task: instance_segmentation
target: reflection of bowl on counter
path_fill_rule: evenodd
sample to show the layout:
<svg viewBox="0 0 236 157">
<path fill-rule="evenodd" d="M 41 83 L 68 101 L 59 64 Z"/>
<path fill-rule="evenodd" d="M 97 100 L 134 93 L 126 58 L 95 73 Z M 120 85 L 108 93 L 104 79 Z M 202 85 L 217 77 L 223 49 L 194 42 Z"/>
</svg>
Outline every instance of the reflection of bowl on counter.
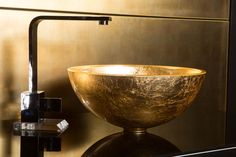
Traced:
<svg viewBox="0 0 236 157">
<path fill-rule="evenodd" d="M 156 126 L 175 118 L 187 109 L 187 108 L 196 96 L 200 88 L 206 72 L 202 70 L 181 67 L 165 66 L 137 65 L 90 65 L 86 66 L 82 66 L 72 67 L 68 69 L 70 81 L 75 92 L 85 107 L 97 116 L 115 125 L 122 127 L 127 131 L 143 132 L 147 128 Z"/>
<path fill-rule="evenodd" d="M 182 152 L 174 145 L 167 140 L 158 136 L 149 133 L 136 135 L 137 134 L 129 134 L 117 133 L 112 135 L 111 135 L 104 138 L 98 141 L 87 149 L 83 154 L 82 157 L 150 157 L 169 154 L 174 154 Z"/>
</svg>

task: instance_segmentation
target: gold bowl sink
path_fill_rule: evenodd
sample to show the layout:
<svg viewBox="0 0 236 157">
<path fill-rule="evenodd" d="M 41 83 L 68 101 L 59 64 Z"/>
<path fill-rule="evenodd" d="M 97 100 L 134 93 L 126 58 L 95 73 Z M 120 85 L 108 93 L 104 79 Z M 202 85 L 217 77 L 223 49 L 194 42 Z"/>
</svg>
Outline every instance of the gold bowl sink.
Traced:
<svg viewBox="0 0 236 157">
<path fill-rule="evenodd" d="M 173 119 L 179 115 L 187 109 L 198 93 L 206 73 L 204 70 L 190 68 L 169 66 L 136 65 L 89 65 L 85 66 L 80 66 L 72 67 L 68 69 L 69 78 L 72 86 L 75 92 L 84 106 L 94 114 L 99 117 L 117 126 L 123 127 L 125 131 L 138 132 L 145 132 L 146 128 L 157 126 Z"/>
</svg>

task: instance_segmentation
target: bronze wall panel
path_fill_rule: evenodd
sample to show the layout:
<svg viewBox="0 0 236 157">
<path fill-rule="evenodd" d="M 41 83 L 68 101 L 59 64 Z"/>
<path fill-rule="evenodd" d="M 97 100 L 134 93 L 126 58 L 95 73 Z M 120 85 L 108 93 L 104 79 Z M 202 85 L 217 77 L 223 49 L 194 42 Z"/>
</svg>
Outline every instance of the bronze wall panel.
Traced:
<svg viewBox="0 0 236 157">
<path fill-rule="evenodd" d="M 152 132 L 166 138 L 184 150 L 191 150 L 222 145 L 224 141 L 226 85 L 228 22 L 222 21 L 188 20 L 184 20 L 152 18 L 113 17 L 113 21 L 107 26 L 100 26 L 92 22 L 87 23 L 75 22 L 64 22 L 46 21 L 40 24 L 39 31 L 39 89 L 46 91 L 49 96 L 63 97 L 64 101 L 64 110 L 70 122 L 71 126 L 64 138 L 64 152 L 59 153 L 46 154 L 52 156 L 68 156 L 72 154 L 79 156 L 89 145 L 93 144 L 96 140 L 121 130 L 93 117 L 89 114 L 83 117 L 85 110 L 80 106 L 78 101 L 70 86 L 67 75 L 66 68 L 74 65 L 91 64 L 113 64 L 117 63 L 128 64 L 151 64 L 185 66 L 200 68 L 207 70 L 207 76 L 199 95 L 193 105 L 188 111 L 178 118 L 167 124 L 149 130 Z M 1 120 L 6 120 L 11 121 L 17 117 L 18 111 L 20 92 L 27 90 L 27 76 L 28 45 L 27 37 L 28 25 L 31 19 L 36 16 L 49 13 L 11 11 L 1 10 L 0 15 L 1 22 L 0 25 L 1 32 L 0 41 L 0 102 Z M 18 140 L 14 138 L 11 151 L 17 154 L 19 149 Z M 0 141 L 1 152 L 3 149 L 3 144 L 6 137 L 1 130 Z M 78 133 L 85 131 L 89 132 L 81 144 L 80 140 L 81 136 Z M 5 113 L 13 113 L 8 117 L 4 116 Z M 8 128 L 1 125 L 1 129 Z M 99 131 L 94 135 L 94 130 Z"/>
<path fill-rule="evenodd" d="M 53 10 L 76 11 L 90 12 L 111 13 L 134 14 L 148 15 L 157 16 L 171 16 L 192 17 L 215 18 L 224 19 L 228 19 L 229 15 L 229 0 L 168 0 L 149 0 L 145 1 L 141 0 L 118 0 L 120 1 L 114 0 L 79 0 L 81 1 L 76 0 L 72 0 L 62 1 L 58 2 L 58 0 L 43 1 L 37 0 L 30 0 L 32 1 L 24 0 L 19 1 L 17 0 L 13 0 L 9 1 L 0 1 L 0 6 L 5 7 L 19 7 L 35 9 L 48 9 Z"/>
</svg>

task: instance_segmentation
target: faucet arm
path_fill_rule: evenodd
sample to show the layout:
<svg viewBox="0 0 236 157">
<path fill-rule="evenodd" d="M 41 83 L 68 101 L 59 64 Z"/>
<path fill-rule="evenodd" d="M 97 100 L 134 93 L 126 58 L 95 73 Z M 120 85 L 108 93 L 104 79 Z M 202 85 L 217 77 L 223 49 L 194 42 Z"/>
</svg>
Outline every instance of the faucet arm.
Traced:
<svg viewBox="0 0 236 157">
<path fill-rule="evenodd" d="M 31 22 L 29 28 L 29 92 L 35 93 L 36 92 L 37 92 L 37 50 L 37 31 L 39 23 L 44 20 L 69 20 L 90 21 L 99 21 L 99 24 L 105 25 L 104 24 L 108 25 L 108 21 L 112 21 L 110 17 L 103 17 L 85 16 L 37 16 L 39 17 L 35 17 Z"/>
</svg>

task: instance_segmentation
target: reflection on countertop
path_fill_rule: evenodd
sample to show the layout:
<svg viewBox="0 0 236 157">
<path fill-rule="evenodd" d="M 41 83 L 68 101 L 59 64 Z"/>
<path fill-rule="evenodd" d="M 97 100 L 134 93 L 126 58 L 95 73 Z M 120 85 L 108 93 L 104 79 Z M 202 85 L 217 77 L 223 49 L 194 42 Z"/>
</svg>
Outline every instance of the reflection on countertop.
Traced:
<svg viewBox="0 0 236 157">
<path fill-rule="evenodd" d="M 94 144 L 86 150 L 82 157 L 121 157 L 119 156 L 126 157 L 149 157 L 168 154 L 173 153 L 177 153 L 181 152 L 177 147 L 165 139 L 160 137 L 159 136 L 147 133 L 135 134 L 136 133 L 120 132 L 122 133 L 117 133 L 106 137 L 100 140 Z"/>
<path fill-rule="evenodd" d="M 181 133 L 177 130 L 168 129 L 169 125 L 178 125 L 178 119 L 164 125 L 149 129 L 147 134 L 139 136 L 133 136 L 128 134 L 124 134 L 120 133 L 122 129 L 97 118 L 89 113 L 79 113 L 76 117 L 72 118 L 68 116 L 67 119 L 70 124 L 69 129 L 61 135 L 62 141 L 62 151 L 58 152 L 45 152 L 45 157 L 62 157 L 81 156 L 85 157 L 88 156 L 92 156 L 96 157 L 107 153 L 109 155 L 118 151 L 121 153 L 126 153 L 129 149 L 130 153 L 144 154 L 146 156 L 153 154 L 162 154 L 176 152 L 180 150 L 183 152 L 190 151 L 194 151 L 202 149 L 215 148 L 213 147 L 221 146 L 221 144 L 212 144 L 206 141 L 204 137 L 198 136 L 190 137 L 194 135 L 190 135 L 185 132 L 184 138 Z M 13 136 L 12 131 L 12 123 L 16 120 L 0 120 L 0 157 L 19 157 L 20 149 L 20 136 Z M 198 146 L 201 141 L 205 145 Z M 188 142 L 188 145 L 184 144 Z M 120 156 L 124 156 L 123 154 Z"/>
</svg>

